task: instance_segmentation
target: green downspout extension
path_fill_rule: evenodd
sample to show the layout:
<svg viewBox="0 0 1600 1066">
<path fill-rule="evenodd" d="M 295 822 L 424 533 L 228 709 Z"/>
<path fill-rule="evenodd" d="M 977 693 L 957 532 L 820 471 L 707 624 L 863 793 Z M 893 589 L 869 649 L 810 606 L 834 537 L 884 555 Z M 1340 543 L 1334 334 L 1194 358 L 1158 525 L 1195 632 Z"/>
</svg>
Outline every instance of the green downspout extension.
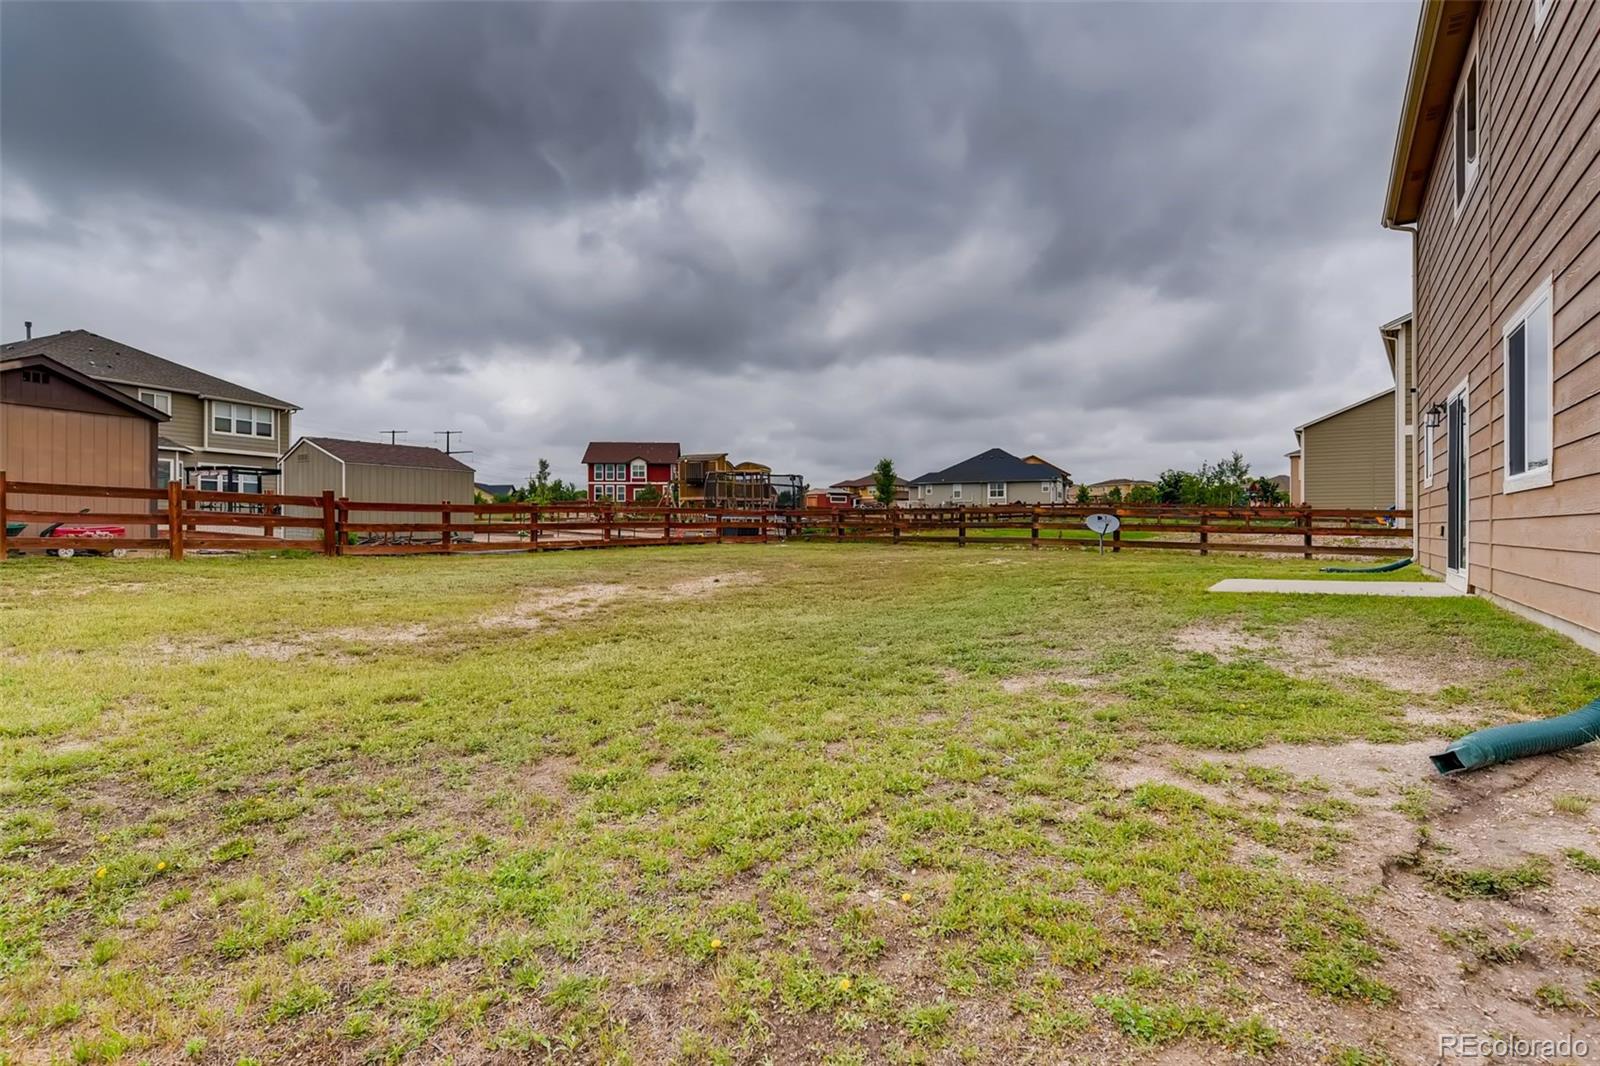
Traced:
<svg viewBox="0 0 1600 1066">
<path fill-rule="evenodd" d="M 1374 567 L 1366 568 L 1357 568 L 1334 566 L 1325 567 L 1321 568 L 1321 572 L 1330 573 L 1384 573 L 1396 571 L 1410 565 L 1415 561 L 1409 557 L 1402 560 L 1398 560 Z"/>
<path fill-rule="evenodd" d="M 1581 745 L 1600 738 L 1600 697 L 1583 708 L 1551 719 L 1492 727 L 1477 731 L 1452 743 L 1443 753 L 1429 757 L 1440 774 L 1470 770 L 1540 754 L 1550 753 Z"/>
</svg>

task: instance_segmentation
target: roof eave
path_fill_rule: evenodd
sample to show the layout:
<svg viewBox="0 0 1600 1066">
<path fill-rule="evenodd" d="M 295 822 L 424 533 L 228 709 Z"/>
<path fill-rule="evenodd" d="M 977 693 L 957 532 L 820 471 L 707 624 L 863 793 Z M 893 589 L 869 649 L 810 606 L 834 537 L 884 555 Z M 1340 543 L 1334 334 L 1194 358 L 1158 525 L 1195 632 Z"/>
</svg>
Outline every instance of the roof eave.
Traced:
<svg viewBox="0 0 1600 1066">
<path fill-rule="evenodd" d="M 1428 107 L 1429 98 L 1449 100 L 1467 50 L 1479 0 L 1423 0 L 1393 153 L 1382 224 L 1390 228 L 1413 224 L 1419 220 L 1429 170 L 1437 151 L 1448 116 L 1449 105 Z"/>
</svg>

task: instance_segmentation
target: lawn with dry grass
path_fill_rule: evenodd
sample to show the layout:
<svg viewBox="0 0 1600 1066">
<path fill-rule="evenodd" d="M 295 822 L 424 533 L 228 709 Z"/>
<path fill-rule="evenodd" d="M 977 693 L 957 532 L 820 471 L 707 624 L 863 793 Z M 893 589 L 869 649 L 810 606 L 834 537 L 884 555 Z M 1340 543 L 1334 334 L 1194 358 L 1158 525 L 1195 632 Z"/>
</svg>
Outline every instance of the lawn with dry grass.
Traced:
<svg viewBox="0 0 1600 1066">
<path fill-rule="evenodd" d="M 1434 1058 L 1439 1032 L 1587 1037 L 1600 1048 L 1599 753 L 1583 750 L 1441 782 L 1425 754 L 1480 724 L 1564 712 L 1600 693 L 1600 660 L 1481 601 L 1207 595 L 1221 576 L 1306 576 L 1313 563 L 893 546 L 726 546 L 542 556 L 382 559 L 21 560 L 0 568 L 0 1061 L 331 1061 L 932 1062 L 1411 1062 Z"/>
</svg>

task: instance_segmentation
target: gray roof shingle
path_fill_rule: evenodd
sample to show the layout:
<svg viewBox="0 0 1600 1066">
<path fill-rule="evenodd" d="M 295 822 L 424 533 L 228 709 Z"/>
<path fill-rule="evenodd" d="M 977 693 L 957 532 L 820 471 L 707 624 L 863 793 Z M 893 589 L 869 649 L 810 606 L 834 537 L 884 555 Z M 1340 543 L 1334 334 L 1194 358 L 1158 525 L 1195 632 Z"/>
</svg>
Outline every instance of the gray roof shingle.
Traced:
<svg viewBox="0 0 1600 1066">
<path fill-rule="evenodd" d="M 1056 477 L 1069 478 L 1067 472 L 1050 464 L 1030 463 L 999 448 L 993 448 L 942 470 L 923 475 L 913 481 L 913 485 L 934 484 L 966 484 L 990 482 L 1031 481 L 1051 480 Z"/>
<path fill-rule="evenodd" d="M 299 411 L 298 405 L 225 380 L 85 330 L 69 330 L 54 334 L 0 345 L 0 354 L 7 356 L 43 354 L 84 375 L 97 380 L 152 387 L 229 401 L 237 401 Z"/>
<path fill-rule="evenodd" d="M 472 468 L 438 449 L 426 446 L 404 445 L 309 436 L 301 438 L 345 462 L 353 464 L 427 469 L 456 470 L 472 472 Z"/>
</svg>

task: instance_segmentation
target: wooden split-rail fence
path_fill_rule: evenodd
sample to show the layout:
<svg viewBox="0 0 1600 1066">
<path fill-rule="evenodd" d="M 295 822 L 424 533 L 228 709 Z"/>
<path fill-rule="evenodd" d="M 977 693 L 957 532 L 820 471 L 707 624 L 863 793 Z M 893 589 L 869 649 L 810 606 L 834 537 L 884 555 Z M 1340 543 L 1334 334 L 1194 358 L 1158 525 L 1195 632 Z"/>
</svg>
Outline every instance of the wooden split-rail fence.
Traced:
<svg viewBox="0 0 1600 1066">
<path fill-rule="evenodd" d="M 1083 524 L 1089 513 L 1116 513 L 1122 526 L 1104 540 L 1105 551 L 1146 550 L 1383 557 L 1410 555 L 1410 512 L 1292 507 L 1251 508 L 1171 506 L 1019 505 L 873 509 L 716 508 L 577 501 L 546 504 L 354 501 L 327 492 L 314 496 L 204 491 L 172 484 L 163 489 L 8 481 L 0 471 L 0 559 L 11 553 L 158 551 L 180 560 L 190 551 L 308 549 L 330 556 L 533 551 L 772 541 L 930 543 L 1095 549 L 1099 541 Z M 85 536 L 41 535 L 55 525 L 112 528 Z"/>
</svg>

